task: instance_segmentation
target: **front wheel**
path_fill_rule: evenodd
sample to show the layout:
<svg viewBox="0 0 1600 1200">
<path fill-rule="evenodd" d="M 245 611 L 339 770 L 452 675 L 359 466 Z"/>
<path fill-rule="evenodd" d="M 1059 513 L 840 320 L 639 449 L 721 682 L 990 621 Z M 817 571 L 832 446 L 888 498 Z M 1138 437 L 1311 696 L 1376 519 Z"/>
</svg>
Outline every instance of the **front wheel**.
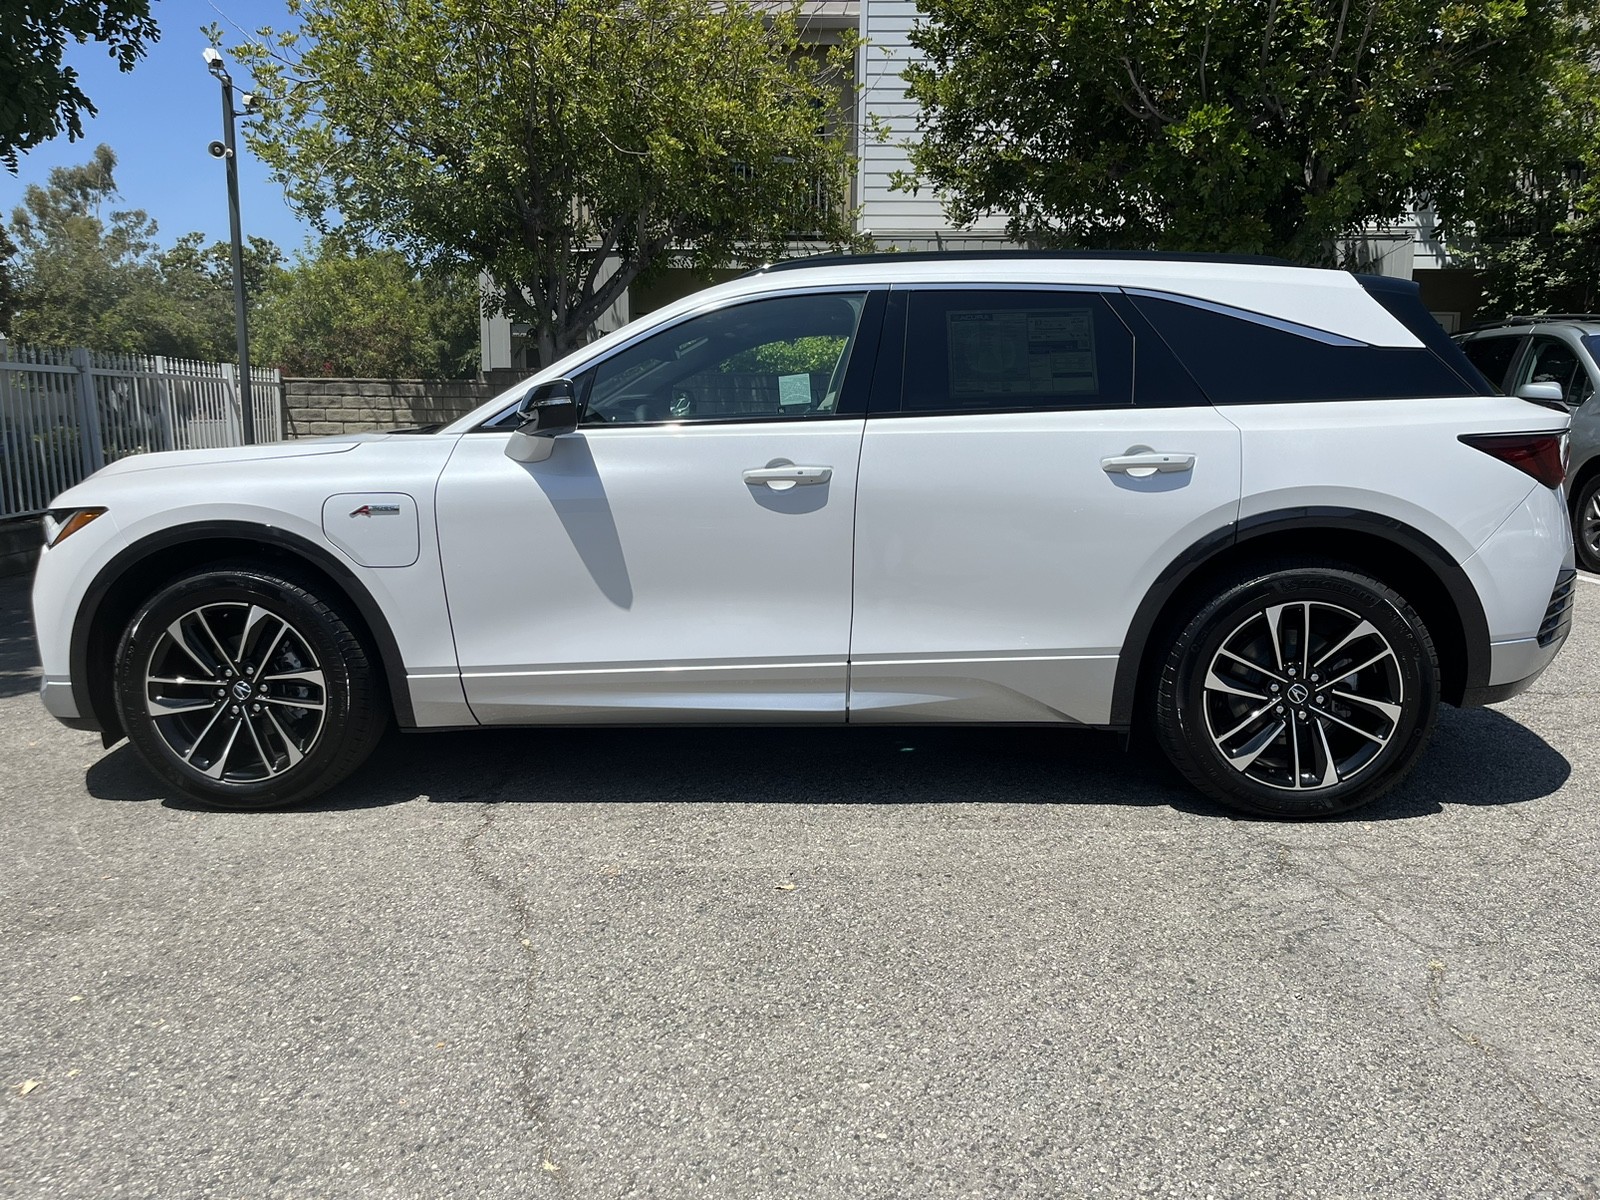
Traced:
<svg viewBox="0 0 1600 1200">
<path fill-rule="evenodd" d="M 1374 579 L 1340 566 L 1265 566 L 1229 581 L 1193 617 L 1168 651 L 1156 693 L 1156 731 L 1173 764 L 1201 791 L 1230 806 L 1253 814 L 1293 818 L 1334 815 L 1370 802 L 1398 783 L 1425 747 L 1437 711 L 1439 687 L 1436 651 L 1425 625 L 1400 595 Z"/>
<path fill-rule="evenodd" d="M 116 698 L 123 725 L 135 750 L 158 776 L 188 796 L 217 807 L 239 809 L 275 808 L 307 800 L 337 783 L 367 757 L 387 725 L 382 684 L 349 622 L 319 592 L 326 588 L 289 572 L 246 565 L 219 565 L 171 583 L 144 603 L 125 631 L 116 658 Z"/>
</svg>

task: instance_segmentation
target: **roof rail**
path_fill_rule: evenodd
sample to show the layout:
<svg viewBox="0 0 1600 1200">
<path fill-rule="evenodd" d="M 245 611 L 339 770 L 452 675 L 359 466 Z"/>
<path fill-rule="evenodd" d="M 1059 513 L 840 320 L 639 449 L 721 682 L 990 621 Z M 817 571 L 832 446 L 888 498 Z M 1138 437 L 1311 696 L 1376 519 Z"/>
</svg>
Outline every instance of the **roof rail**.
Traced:
<svg viewBox="0 0 1600 1200">
<path fill-rule="evenodd" d="M 1575 322 L 1600 323 L 1600 314 L 1555 314 L 1517 315 L 1489 321 L 1475 323 L 1460 332 L 1466 333 L 1501 328 L 1560 322 Z"/>
<path fill-rule="evenodd" d="M 1083 250 L 1043 250 L 1011 249 L 1003 250 L 925 251 L 850 255 L 819 255 L 782 260 L 753 269 L 747 275 L 820 267 L 928 262 L 1019 260 L 1126 260 L 1256 265 L 1283 267 L 1302 266 L 1288 260 L 1266 256 L 1149 251 Z"/>
</svg>

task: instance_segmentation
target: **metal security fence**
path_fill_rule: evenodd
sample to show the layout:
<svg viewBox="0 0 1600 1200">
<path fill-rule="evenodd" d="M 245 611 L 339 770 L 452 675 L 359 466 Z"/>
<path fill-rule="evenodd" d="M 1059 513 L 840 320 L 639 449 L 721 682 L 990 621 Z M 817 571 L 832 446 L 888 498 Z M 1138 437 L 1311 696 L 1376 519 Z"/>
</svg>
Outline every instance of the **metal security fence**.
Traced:
<svg viewBox="0 0 1600 1200">
<path fill-rule="evenodd" d="M 0 519 L 42 513 L 53 497 L 110 461 L 142 452 L 238 445 L 243 441 L 236 365 L 150 356 L 98 354 L 85 349 L 57 350 L 0 342 Z M 283 387 L 276 369 L 254 368 L 251 374 L 251 391 L 257 441 L 275 441 L 283 439 Z"/>
</svg>

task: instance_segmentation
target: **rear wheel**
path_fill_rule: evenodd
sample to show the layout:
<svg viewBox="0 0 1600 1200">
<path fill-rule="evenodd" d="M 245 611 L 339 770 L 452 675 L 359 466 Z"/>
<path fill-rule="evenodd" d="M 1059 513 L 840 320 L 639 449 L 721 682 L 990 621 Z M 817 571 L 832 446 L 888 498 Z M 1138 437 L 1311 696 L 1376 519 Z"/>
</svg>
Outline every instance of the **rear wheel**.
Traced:
<svg viewBox="0 0 1600 1200">
<path fill-rule="evenodd" d="M 1579 565 L 1587 571 L 1600 573 L 1600 472 L 1595 472 L 1585 482 L 1577 494 L 1573 509 L 1573 527 L 1576 556 Z"/>
<path fill-rule="evenodd" d="M 1174 764 L 1199 790 L 1233 807 L 1255 814 L 1294 818 L 1333 815 L 1367 804 L 1395 785 L 1415 763 L 1431 731 L 1438 704 L 1438 670 L 1435 649 L 1423 622 L 1400 595 L 1374 579 L 1344 567 L 1279 565 L 1234 578 L 1194 615 L 1168 652 L 1158 687 L 1156 725 L 1159 740 Z"/>
<path fill-rule="evenodd" d="M 341 613 L 318 594 L 318 585 L 288 573 L 242 565 L 216 566 L 170 584 L 143 605 L 124 633 L 117 656 L 116 694 L 123 725 L 135 750 L 161 778 L 190 797 L 223 808 L 269 808 L 308 800 L 343 779 L 371 752 L 386 724 L 382 688 L 363 645 Z"/>
</svg>

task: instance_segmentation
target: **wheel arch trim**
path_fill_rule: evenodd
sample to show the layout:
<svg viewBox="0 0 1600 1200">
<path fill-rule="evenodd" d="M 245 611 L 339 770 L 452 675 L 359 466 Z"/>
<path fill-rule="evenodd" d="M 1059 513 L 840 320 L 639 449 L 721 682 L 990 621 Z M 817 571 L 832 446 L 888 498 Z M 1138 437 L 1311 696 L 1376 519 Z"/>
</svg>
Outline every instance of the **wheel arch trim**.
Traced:
<svg viewBox="0 0 1600 1200">
<path fill-rule="evenodd" d="M 1462 566 L 1434 539 L 1397 518 L 1342 506 L 1305 506 L 1256 514 L 1202 537 L 1173 559 L 1155 580 L 1136 609 L 1120 651 L 1113 692 L 1109 724 L 1125 729 L 1134 722 L 1137 694 L 1149 645 L 1170 603 L 1196 574 L 1231 550 L 1267 536 L 1293 530 L 1336 530 L 1366 535 L 1387 542 L 1411 554 L 1436 577 L 1452 604 L 1463 634 L 1466 655 L 1463 696 L 1469 704 L 1489 685 L 1491 658 L 1489 630 L 1481 599 Z"/>
<path fill-rule="evenodd" d="M 97 573 L 85 591 L 73 621 L 69 645 L 71 690 L 84 727 L 110 732 L 121 728 L 114 711 L 102 711 L 90 686 L 89 651 L 103 606 L 114 586 L 132 570 L 159 553 L 190 541 L 223 540 L 258 543 L 300 559 L 329 577 L 353 607 L 371 635 L 382 665 L 396 719 L 400 727 L 414 727 L 415 717 L 399 645 L 382 610 L 356 574 L 330 550 L 285 529 L 241 521 L 219 520 L 185 523 L 149 534 L 116 553 Z"/>
</svg>

